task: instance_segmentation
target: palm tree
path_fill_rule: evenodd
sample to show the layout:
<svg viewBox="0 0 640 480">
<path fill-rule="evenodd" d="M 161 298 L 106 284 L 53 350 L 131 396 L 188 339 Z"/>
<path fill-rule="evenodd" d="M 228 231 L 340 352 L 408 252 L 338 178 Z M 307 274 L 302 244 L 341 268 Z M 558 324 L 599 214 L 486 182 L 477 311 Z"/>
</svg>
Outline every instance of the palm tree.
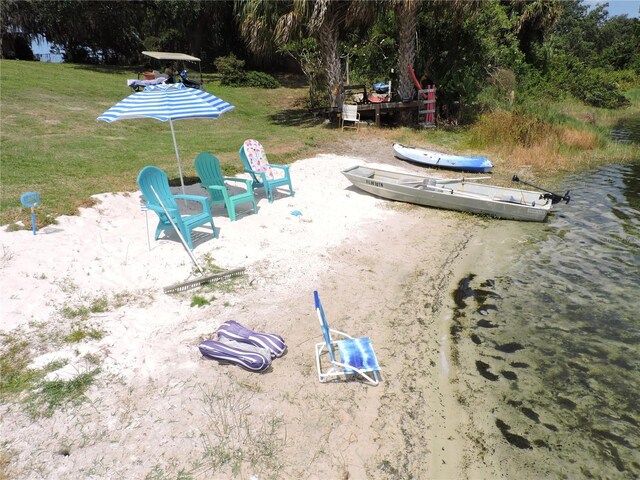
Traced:
<svg viewBox="0 0 640 480">
<path fill-rule="evenodd" d="M 542 43 L 546 35 L 559 20 L 563 10 L 563 6 L 561 0 L 512 0 L 510 3 L 514 13 L 517 17 L 515 25 L 515 30 L 519 38 L 520 48 L 529 62 L 535 62 L 534 45 Z"/>
<path fill-rule="evenodd" d="M 408 67 L 413 66 L 415 61 L 416 47 L 417 16 L 420 6 L 419 0 L 395 0 L 393 4 L 396 20 L 398 32 L 398 79 L 397 92 L 401 99 L 412 98 L 415 88 Z"/>
<path fill-rule="evenodd" d="M 329 100 L 332 108 L 341 107 L 343 100 L 342 75 L 339 47 L 339 39 L 344 30 L 358 23 L 362 24 L 373 20 L 376 3 L 364 0 L 293 0 L 276 2 L 272 0 L 238 0 L 236 6 L 241 22 L 241 33 L 246 40 L 248 48 L 254 53 L 263 56 L 272 55 L 276 45 L 281 45 L 295 38 L 300 38 L 306 34 L 315 38 L 318 42 L 326 75 Z"/>
</svg>

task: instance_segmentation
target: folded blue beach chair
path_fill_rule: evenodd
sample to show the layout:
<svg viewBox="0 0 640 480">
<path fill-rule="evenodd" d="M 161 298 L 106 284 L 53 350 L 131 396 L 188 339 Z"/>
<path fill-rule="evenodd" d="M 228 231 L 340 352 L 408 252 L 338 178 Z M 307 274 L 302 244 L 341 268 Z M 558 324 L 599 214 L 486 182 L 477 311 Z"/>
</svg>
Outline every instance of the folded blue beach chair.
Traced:
<svg viewBox="0 0 640 480">
<path fill-rule="evenodd" d="M 315 348 L 318 377 L 320 382 L 324 382 L 333 377 L 339 377 L 353 375 L 357 375 L 373 385 L 377 385 L 379 381 L 379 375 L 380 367 L 369 337 L 354 338 L 345 333 L 329 328 L 321 302 L 317 291 L 314 291 L 315 308 L 320 323 L 324 338 L 324 342 L 317 343 Z M 328 357 L 331 365 L 328 369 L 323 370 L 323 357 Z M 341 340 L 332 340 L 331 333 L 345 337 Z"/>
</svg>

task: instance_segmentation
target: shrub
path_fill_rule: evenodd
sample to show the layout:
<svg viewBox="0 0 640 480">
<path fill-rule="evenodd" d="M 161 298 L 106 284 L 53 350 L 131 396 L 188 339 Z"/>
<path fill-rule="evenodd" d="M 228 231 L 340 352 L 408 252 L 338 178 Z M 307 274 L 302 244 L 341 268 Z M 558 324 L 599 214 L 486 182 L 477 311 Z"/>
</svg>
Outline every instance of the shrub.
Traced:
<svg viewBox="0 0 640 480">
<path fill-rule="evenodd" d="M 278 88 L 281 84 L 272 76 L 262 72 L 252 71 L 244 71 L 245 62 L 239 59 L 233 54 L 226 57 L 218 57 L 214 62 L 217 69 L 221 76 L 221 84 L 230 86 L 245 87 L 268 88 Z"/>
<path fill-rule="evenodd" d="M 592 68 L 572 57 L 565 55 L 558 55 L 550 60 L 548 76 L 551 86 L 568 93 L 590 106 L 613 109 L 627 106 L 629 102 L 620 91 L 620 80 L 628 78 L 600 69 Z"/>
<path fill-rule="evenodd" d="M 240 86 L 243 84 L 245 73 L 243 69 L 245 62 L 239 59 L 233 54 L 225 57 L 218 57 L 214 63 L 218 71 L 221 75 L 221 85 Z"/>
<path fill-rule="evenodd" d="M 585 74 L 577 77 L 571 89 L 572 94 L 589 105 L 597 107 L 613 109 L 629 105 L 630 102 L 623 95 L 614 81 L 605 72 L 597 70 L 588 70 Z"/>
<path fill-rule="evenodd" d="M 246 71 L 244 86 L 272 89 L 280 87 L 279 82 L 275 78 L 268 74 L 262 72 L 254 71 Z"/>
</svg>

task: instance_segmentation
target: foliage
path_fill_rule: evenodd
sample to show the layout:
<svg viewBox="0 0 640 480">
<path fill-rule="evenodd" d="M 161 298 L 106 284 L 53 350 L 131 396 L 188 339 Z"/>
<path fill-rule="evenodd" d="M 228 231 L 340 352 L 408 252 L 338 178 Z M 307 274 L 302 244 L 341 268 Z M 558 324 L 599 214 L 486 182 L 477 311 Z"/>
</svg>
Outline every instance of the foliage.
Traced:
<svg viewBox="0 0 640 480">
<path fill-rule="evenodd" d="M 589 68 L 573 57 L 557 53 L 549 62 L 550 67 L 547 77 L 550 86 L 556 91 L 566 94 L 570 94 L 588 105 L 605 108 L 619 108 L 629 104 L 628 100 L 622 94 L 615 80 L 615 75 L 611 74 L 603 69 Z"/>
<path fill-rule="evenodd" d="M 52 1 L 36 0 L 14 0 L 6 3 L 2 9 L 3 19 L 30 36 L 42 35 L 52 42 L 64 47 L 66 61 L 77 61 L 83 63 L 97 63 L 116 64 L 138 55 L 140 42 L 135 30 L 130 27 L 140 21 L 144 13 L 134 2 L 79 2 L 71 0 L 56 0 Z"/>
<path fill-rule="evenodd" d="M 191 302 L 190 306 L 193 307 L 203 307 L 210 304 L 211 302 L 210 300 L 206 298 L 199 295 L 194 295 L 191 300 Z"/>
<path fill-rule="evenodd" d="M 365 84 L 370 87 L 375 83 L 392 81 L 392 86 L 396 79 L 391 73 L 396 66 L 396 58 L 398 46 L 395 37 L 395 18 L 389 13 L 377 22 L 365 33 L 359 30 L 350 33 L 342 44 L 342 57 L 349 60 L 349 84 Z"/>
<path fill-rule="evenodd" d="M 323 106 L 327 106 L 325 97 L 322 93 L 324 89 L 322 87 L 326 81 L 318 44 L 315 39 L 310 37 L 285 43 L 278 48 L 279 52 L 289 56 L 297 62 L 307 79 L 309 86 L 309 92 L 307 102 L 308 109 L 315 109 Z"/>
<path fill-rule="evenodd" d="M 606 5 L 598 5 L 590 10 L 579 0 L 569 0 L 563 4 L 563 13 L 543 49 L 545 61 L 541 72 L 547 83 L 547 94 L 569 94 L 591 106 L 607 108 L 619 108 L 629 104 L 621 91 L 621 87 L 627 88 L 639 82 L 638 74 L 640 70 L 634 74 L 629 70 L 635 65 L 640 65 L 640 21 L 621 17 L 608 18 Z M 623 69 L 626 73 L 618 73 Z"/>
<path fill-rule="evenodd" d="M 234 53 L 229 55 L 230 56 L 218 57 L 214 63 L 216 68 L 221 77 L 221 85 L 227 85 L 238 86 L 242 85 L 244 78 L 244 69 L 245 61 L 237 58 Z"/>
<path fill-rule="evenodd" d="M 99 373 L 99 368 L 94 370 L 82 373 L 69 380 L 59 380 L 43 381 L 38 391 L 31 392 L 30 397 L 30 411 L 33 416 L 51 416 L 57 408 L 62 408 L 68 405 L 77 405 L 86 399 L 85 393 L 94 382 L 95 378 Z"/>
<path fill-rule="evenodd" d="M 233 14 L 232 2 L 190 1 L 186 9 L 184 2 L 176 0 L 157 1 L 153 0 L 135 1 L 118 0 L 105 2 L 93 1 L 79 2 L 75 0 L 6 0 L 1 3 L 2 25 L 3 35 L 8 28 L 13 28 L 30 38 L 40 35 L 46 37 L 49 42 L 63 47 L 65 60 L 69 62 L 130 65 L 138 63 L 142 60 L 140 52 L 144 50 L 175 51 L 196 54 L 206 63 L 219 55 L 227 53 L 240 44 Z"/>
<path fill-rule="evenodd" d="M 404 10 L 396 3 L 316 0 L 305 2 L 258 0 L 235 2 L 190 1 L 166 0 L 79 2 L 72 0 L 6 0 L 0 4 L 3 54 L 15 55 L 19 46 L 40 34 L 63 47 L 67 62 L 129 65 L 142 62 L 140 50 L 182 51 L 202 57 L 204 67 L 215 62 L 223 76 L 222 84 L 276 89 L 276 80 L 260 72 L 244 70 L 245 65 L 276 68 L 286 56 L 295 59 L 309 81 L 308 107 L 313 108 L 340 103 L 342 83 L 365 84 L 391 80 L 397 92 L 400 79 L 406 80 L 406 66 L 397 66 L 400 59 L 412 58 L 411 49 L 416 48 L 415 70 L 423 83 L 437 83 L 440 120 L 449 123 L 471 121 L 486 108 L 511 108 L 529 97 L 571 95 L 592 106 L 615 108 L 625 105 L 620 90 L 640 84 L 640 22 L 637 18 L 609 17 L 606 3 L 589 7 L 584 0 L 486 0 L 482 2 L 419 2 L 415 45 L 400 38 L 399 26 L 412 24 L 401 21 Z M 512 73 L 516 81 L 503 82 Z"/>
<path fill-rule="evenodd" d="M 167 172 L 171 182 L 178 181 L 178 169 L 169 127 L 166 123 L 148 119 L 127 120 L 113 123 L 95 122 L 98 116 L 130 93 L 125 78 L 135 78 L 135 72 L 63 63 L 24 62 L 0 59 L 0 82 L 2 86 L 0 125 L 0 140 L 2 144 L 2 194 L 0 198 L 0 224 L 5 225 L 20 220 L 29 228 L 31 224 L 30 211 L 20 205 L 20 195 L 26 191 L 38 191 L 43 203 L 35 209 L 38 229 L 54 222 L 57 215 L 77 213 L 78 207 L 88 207 L 96 203 L 91 195 L 107 192 L 137 191 L 136 178 L 141 168 L 152 163 Z M 331 130 L 322 127 L 323 119 L 311 115 L 302 105 L 306 90 L 303 86 L 261 90 L 258 96 L 253 88 L 223 86 L 212 75 L 205 75 L 206 89 L 236 107 L 218 119 L 182 120 L 174 125 L 187 184 L 198 182 L 192 160 L 201 151 L 214 152 L 228 176 L 243 171 L 237 150 L 247 138 L 257 138 L 270 152 L 270 162 L 284 164 L 309 153 L 333 134 Z"/>
<path fill-rule="evenodd" d="M 234 54 L 224 57 L 218 57 L 215 61 L 215 65 L 221 76 L 221 84 L 226 85 L 240 87 L 240 86 L 249 87 L 274 89 L 280 86 L 279 82 L 272 76 L 263 72 L 249 71 L 244 70 L 245 61 L 238 59 Z"/>
<path fill-rule="evenodd" d="M 274 89 L 279 87 L 280 83 L 272 76 L 266 73 L 257 71 L 247 71 L 245 77 L 244 86 L 257 88 L 261 88 Z"/>
<path fill-rule="evenodd" d="M 419 52 L 428 52 L 417 56 L 421 60 L 416 63 L 416 74 L 426 83 L 435 83 L 438 88 L 438 96 L 439 114 L 441 118 L 458 121 L 462 120 L 463 106 L 473 104 L 477 96 L 485 86 L 487 77 L 499 69 L 514 69 L 519 73 L 524 63 L 524 57 L 517 47 L 517 37 L 511 33 L 512 24 L 503 8 L 496 2 L 488 2 L 479 9 L 465 15 L 455 11 L 456 4 L 445 2 L 423 11 L 419 19 L 418 35 L 420 40 Z"/>
</svg>

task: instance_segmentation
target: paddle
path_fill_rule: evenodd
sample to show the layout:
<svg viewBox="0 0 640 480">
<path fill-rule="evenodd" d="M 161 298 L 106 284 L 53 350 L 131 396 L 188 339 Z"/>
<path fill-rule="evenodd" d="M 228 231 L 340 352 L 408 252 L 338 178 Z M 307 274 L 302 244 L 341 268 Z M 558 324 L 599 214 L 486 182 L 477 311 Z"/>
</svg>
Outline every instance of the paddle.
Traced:
<svg viewBox="0 0 640 480">
<path fill-rule="evenodd" d="M 540 197 L 546 199 L 551 199 L 553 204 L 559 203 L 560 201 L 564 201 L 568 204 L 570 200 L 570 191 L 568 190 L 564 195 L 560 195 L 522 180 L 516 175 L 513 175 L 512 180 L 514 182 L 519 182 L 531 187 L 541 190 L 546 193 Z"/>
<path fill-rule="evenodd" d="M 470 180 L 474 181 L 479 180 L 489 179 L 493 177 L 483 177 L 469 178 L 461 177 L 463 178 L 449 179 L 435 179 L 436 184 L 463 183 L 464 183 Z M 423 186 L 425 179 L 415 180 L 408 178 L 403 179 L 399 179 L 398 183 L 403 186 Z"/>
<path fill-rule="evenodd" d="M 436 182 L 440 184 L 451 183 L 459 183 L 457 182 L 464 183 L 470 181 L 476 181 L 481 180 L 490 179 L 493 177 L 487 176 L 483 177 L 471 177 L 469 178 L 465 177 L 454 179 L 445 179 L 439 180 Z"/>
</svg>

